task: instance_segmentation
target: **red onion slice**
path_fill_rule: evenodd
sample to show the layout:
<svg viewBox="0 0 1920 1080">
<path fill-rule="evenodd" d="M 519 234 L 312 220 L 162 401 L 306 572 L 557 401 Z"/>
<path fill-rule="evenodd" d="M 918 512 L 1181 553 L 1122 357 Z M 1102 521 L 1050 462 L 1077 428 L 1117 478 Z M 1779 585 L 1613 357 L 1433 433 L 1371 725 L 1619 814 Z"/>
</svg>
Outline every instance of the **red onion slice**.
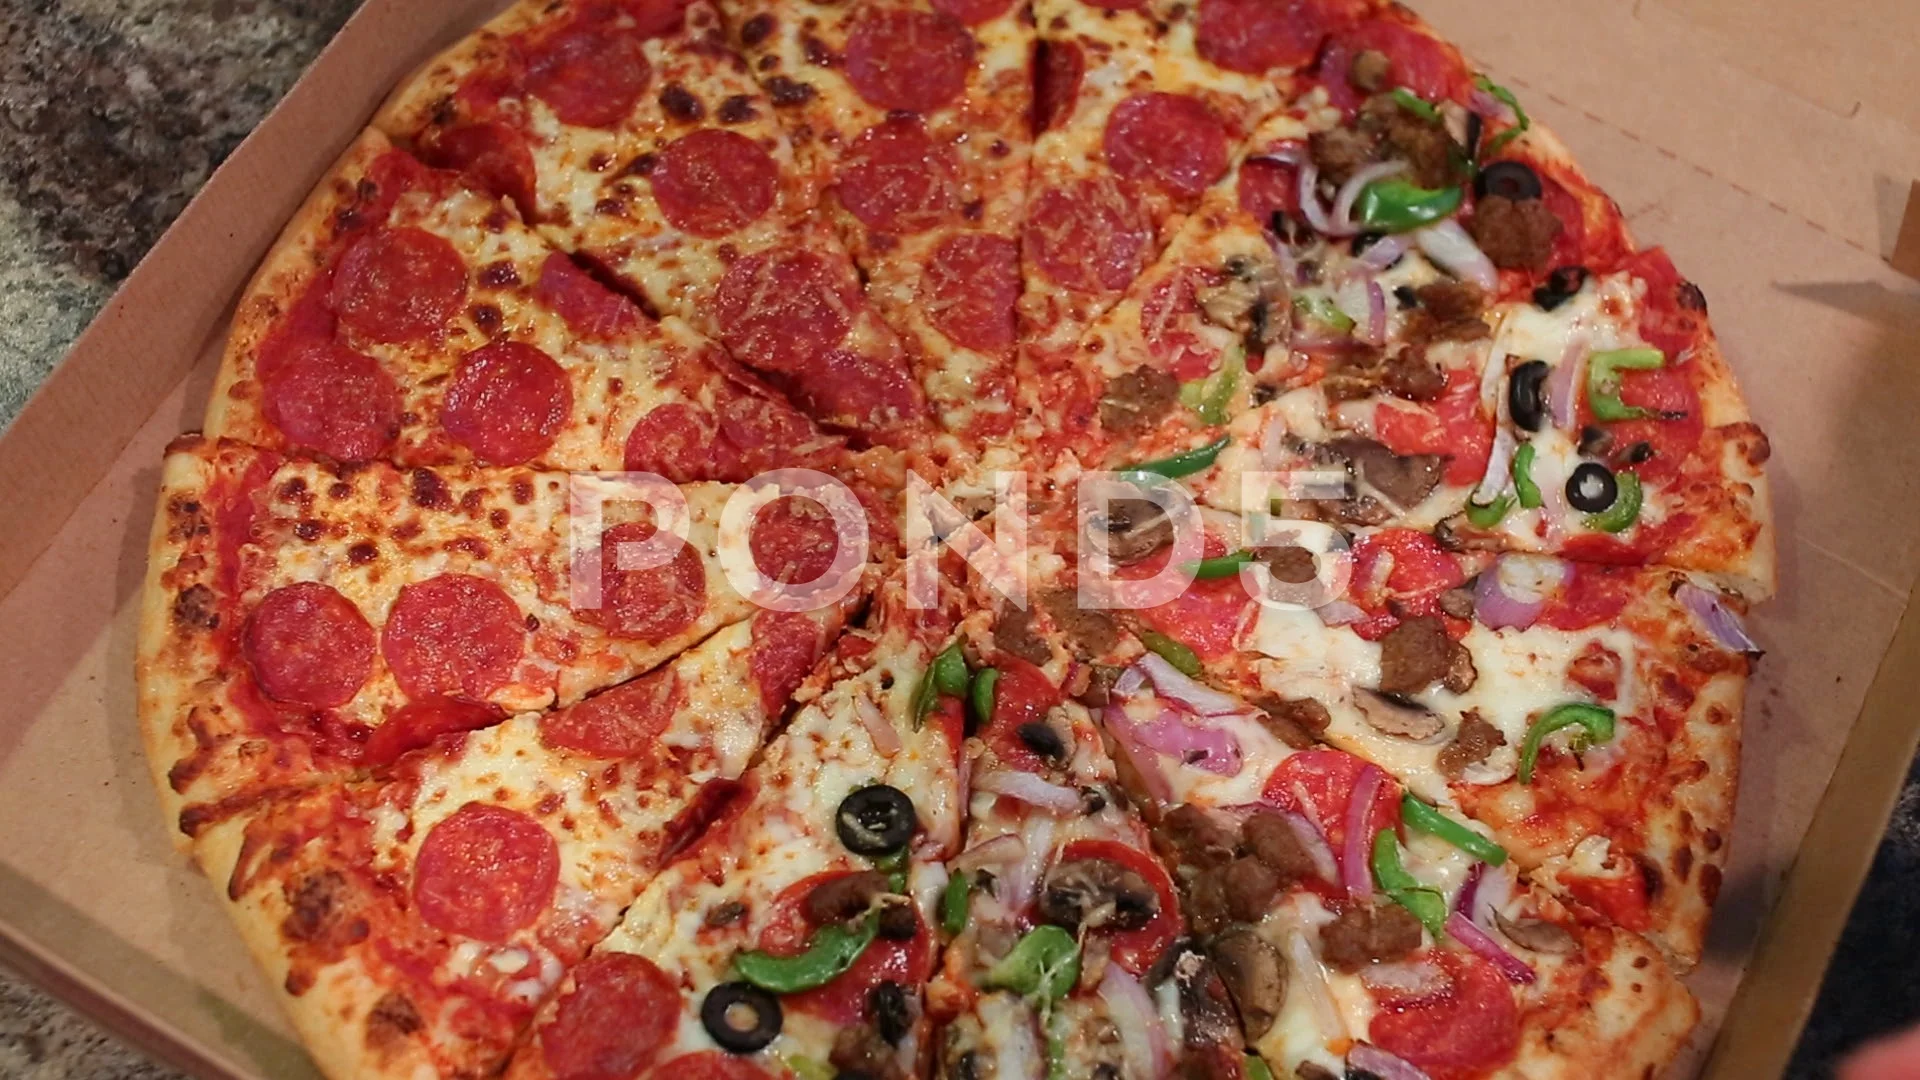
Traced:
<svg viewBox="0 0 1920 1080">
<path fill-rule="evenodd" d="M 1313 610 L 1325 626 L 1344 626 L 1359 622 L 1369 617 L 1365 611 L 1353 603 L 1342 600 L 1333 600 Z"/>
<path fill-rule="evenodd" d="M 1498 120 L 1511 123 L 1515 118 L 1510 110 L 1503 102 L 1486 91 L 1477 88 L 1471 92 L 1468 101 L 1469 109 L 1487 119 Z"/>
<path fill-rule="evenodd" d="M 1141 1076 L 1160 1076 L 1168 1074 L 1171 1064 L 1171 1053 L 1165 1025 L 1149 994 L 1140 983 L 1117 964 L 1109 962 L 1097 991 L 1099 997 L 1108 1005 L 1120 1035 L 1122 1052 L 1130 1065 L 1129 1074 Z"/>
<path fill-rule="evenodd" d="M 1570 339 L 1566 349 L 1544 387 L 1545 393 L 1555 429 L 1570 432 L 1574 427 L 1577 410 L 1579 376 L 1588 349 L 1584 335 L 1576 334 Z"/>
<path fill-rule="evenodd" d="M 1080 796 L 1074 789 L 1052 783 L 1034 774 L 1014 769 L 1002 769 L 987 772 L 976 780 L 974 789 L 1014 799 L 1035 806 L 1061 813 L 1077 812 L 1081 806 Z"/>
<path fill-rule="evenodd" d="M 1480 574 L 1475 586 L 1475 618 L 1483 625 L 1493 629 L 1510 627 L 1525 629 L 1537 620 L 1548 598 L 1564 584 L 1570 572 L 1566 563 L 1554 557 L 1505 554 Z"/>
<path fill-rule="evenodd" d="M 1429 1074 L 1401 1058 L 1369 1044 L 1360 1043 L 1353 1046 L 1345 1056 L 1350 1069 L 1367 1072 L 1384 1080 L 1431 1080 Z"/>
<path fill-rule="evenodd" d="M 1423 1001 L 1437 997 L 1451 989 L 1453 983 L 1447 973 L 1431 960 L 1410 959 L 1395 962 L 1370 964 L 1361 970 L 1361 982 L 1371 990 L 1384 990 L 1393 994 L 1401 1006 L 1417 1005 Z"/>
<path fill-rule="evenodd" d="M 1213 716 L 1241 713 L 1247 711 L 1247 707 L 1234 698 L 1206 687 L 1177 669 L 1160 655 L 1146 652 L 1139 660 L 1137 666 L 1153 683 L 1159 694 L 1200 715 Z"/>
<path fill-rule="evenodd" d="M 1334 226 L 1320 200 L 1317 190 L 1319 175 L 1318 166 L 1309 159 L 1300 164 L 1298 175 L 1298 195 L 1302 213 L 1312 228 L 1323 235 L 1329 236 L 1349 234 L 1335 232 Z"/>
<path fill-rule="evenodd" d="M 1497 425 L 1484 474 L 1472 493 L 1471 499 L 1482 506 L 1492 504 L 1509 485 L 1511 480 L 1511 464 L 1517 448 L 1517 440 L 1511 429 L 1504 425 Z"/>
<path fill-rule="evenodd" d="M 1478 286 L 1489 293 L 1498 286 L 1498 270 L 1455 218 L 1449 218 L 1412 233 L 1415 242 L 1425 254 L 1443 269 Z"/>
<path fill-rule="evenodd" d="M 1369 859 L 1372 836 L 1369 829 L 1374 801 L 1386 776 L 1377 766 L 1367 764 L 1357 778 L 1345 812 L 1344 826 L 1345 832 L 1342 856 L 1342 875 L 1345 889 L 1351 899 L 1366 900 L 1373 895 L 1373 882 Z"/>
<path fill-rule="evenodd" d="M 1367 343 L 1375 345 L 1385 344 L 1387 335 L 1387 315 L 1384 291 L 1378 281 L 1370 279 L 1366 283 L 1368 298 Z"/>
<path fill-rule="evenodd" d="M 1476 861 L 1469 869 L 1459 893 L 1456 897 L 1452 910 L 1466 914 L 1471 918 L 1476 895 L 1483 878 L 1486 864 Z"/>
<path fill-rule="evenodd" d="M 1312 861 L 1316 872 L 1323 880 L 1331 884 L 1340 884 L 1337 860 L 1331 846 L 1325 835 L 1316 823 L 1302 814 L 1283 810 L 1281 814 Z"/>
<path fill-rule="evenodd" d="M 1402 257 L 1408 250 L 1410 243 L 1405 234 L 1395 234 L 1386 236 L 1365 249 L 1358 258 L 1362 264 L 1375 271 L 1383 271 L 1390 267 Z"/>
<path fill-rule="evenodd" d="M 1022 857 L 1008 866 L 1007 871 L 1000 879 L 994 896 L 1016 917 L 1027 911 L 1039 882 L 1053 854 L 1055 821 L 1052 816 L 1034 815 L 1023 825 L 1021 835 Z"/>
<path fill-rule="evenodd" d="M 998 836 L 963 851 L 953 861 L 951 868 L 956 871 L 972 872 L 983 868 L 1012 865 L 1025 856 L 1025 848 L 1019 836 L 1012 834 Z"/>
<path fill-rule="evenodd" d="M 1146 788 L 1149 796 L 1157 802 L 1164 803 L 1171 801 L 1172 785 L 1161 765 L 1159 756 L 1142 742 L 1139 732 L 1140 725 L 1119 705 L 1109 705 L 1104 714 L 1105 726 L 1120 752 L 1127 760 Z"/>
<path fill-rule="evenodd" d="M 1510 982 L 1521 985 L 1531 984 L 1537 977 L 1532 967 L 1509 952 L 1463 913 L 1455 912 L 1450 914 L 1445 925 L 1447 932 L 1468 949 L 1489 962 Z"/>
<path fill-rule="evenodd" d="M 1127 668 L 1117 679 L 1112 689 L 1115 694 L 1124 697 L 1132 695 L 1140 689 L 1146 682 L 1145 674 L 1138 666 Z"/>
<path fill-rule="evenodd" d="M 1360 231 L 1360 226 L 1352 219 L 1353 210 L 1364 188 L 1371 183 L 1407 171 L 1408 165 L 1403 159 L 1372 164 L 1356 171 L 1339 190 L 1331 211 L 1332 224 L 1343 230 L 1339 235 L 1354 235 Z"/>
<path fill-rule="evenodd" d="M 857 698 L 855 711 L 872 740 L 876 751 L 883 757 L 892 758 L 902 749 L 902 741 L 897 729 L 875 704 L 865 697 Z"/>
<path fill-rule="evenodd" d="M 1762 652 L 1760 646 L 1747 632 L 1739 616 L 1727 607 L 1719 595 L 1690 582 L 1682 585 L 1678 591 L 1678 596 L 1684 606 L 1701 621 L 1718 644 L 1730 651 L 1757 654 Z"/>
<path fill-rule="evenodd" d="M 1135 740 L 1150 749 L 1177 759 L 1184 764 L 1226 777 L 1237 776 L 1244 766 L 1244 760 L 1238 741 L 1229 732 L 1190 722 L 1172 709 L 1163 709 L 1157 718 L 1147 723 L 1134 725 Z"/>
<path fill-rule="evenodd" d="M 1250 155 L 1248 160 L 1271 162 L 1296 167 L 1303 165 L 1307 160 L 1307 149 L 1304 144 L 1297 142 L 1287 142 L 1262 153 Z"/>
</svg>

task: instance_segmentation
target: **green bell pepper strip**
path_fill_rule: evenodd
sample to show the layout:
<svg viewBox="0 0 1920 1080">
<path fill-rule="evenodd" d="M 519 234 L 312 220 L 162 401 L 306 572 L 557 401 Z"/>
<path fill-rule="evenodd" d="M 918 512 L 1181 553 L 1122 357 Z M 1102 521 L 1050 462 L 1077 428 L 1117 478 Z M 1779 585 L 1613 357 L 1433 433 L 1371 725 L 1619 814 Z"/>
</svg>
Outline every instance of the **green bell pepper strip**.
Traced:
<svg viewBox="0 0 1920 1080">
<path fill-rule="evenodd" d="M 1229 577 L 1238 573 L 1241 568 L 1255 561 L 1255 554 L 1251 550 L 1243 549 L 1226 555 L 1198 560 L 1186 565 L 1197 580 L 1212 580 Z"/>
<path fill-rule="evenodd" d="M 1043 1004 L 1050 1004 L 1065 996 L 1077 982 L 1080 972 L 1080 953 L 1078 943 L 1070 933 L 1058 926 L 1043 924 L 1026 933 L 1005 957 L 986 973 L 985 984 L 989 988 L 1010 990 Z"/>
<path fill-rule="evenodd" d="M 901 848 L 872 858 L 872 863 L 875 869 L 887 874 L 890 888 L 894 893 L 903 893 L 906 887 L 910 862 L 909 848 L 903 845 Z"/>
<path fill-rule="evenodd" d="M 1247 1080 L 1274 1080 L 1274 1075 L 1264 1059 L 1255 1054 L 1248 1052 L 1245 1057 L 1244 1070 Z"/>
<path fill-rule="evenodd" d="M 834 1080 L 838 1073 L 833 1067 L 817 1059 L 796 1055 L 780 1055 L 778 1059 L 800 1080 Z"/>
<path fill-rule="evenodd" d="M 1180 395 L 1182 403 L 1194 410 L 1203 423 L 1215 426 L 1227 423 L 1229 409 L 1245 368 L 1243 349 L 1236 347 L 1230 349 L 1220 369 L 1207 377 L 1190 381 L 1182 385 Z"/>
<path fill-rule="evenodd" d="M 1402 801 L 1402 817 L 1407 825 L 1437 837 L 1490 865 L 1497 866 L 1503 865 L 1508 857 L 1507 851 L 1497 843 L 1463 825 L 1409 793 L 1404 793 Z"/>
<path fill-rule="evenodd" d="M 1540 507 L 1543 501 L 1540 489 L 1531 476 L 1531 469 L 1536 456 L 1535 448 L 1531 442 L 1521 444 L 1516 450 L 1512 460 L 1511 473 L 1519 505 L 1526 510 Z"/>
<path fill-rule="evenodd" d="M 964 657 L 959 646 L 956 642 L 938 654 L 930 664 L 912 699 L 912 708 L 915 731 L 919 730 L 935 706 L 941 693 L 965 699 L 968 685 L 968 674 Z"/>
<path fill-rule="evenodd" d="M 1652 348 L 1631 348 L 1594 352 L 1588 359 L 1586 386 L 1588 405 L 1595 418 L 1602 421 L 1616 421 L 1640 419 L 1655 415 L 1652 410 L 1624 403 L 1620 398 L 1621 380 L 1619 372 L 1626 370 L 1654 370 L 1664 366 L 1665 356 L 1660 350 Z"/>
<path fill-rule="evenodd" d="M 1161 657 L 1182 673 L 1196 679 L 1202 674 L 1203 668 L 1199 657 L 1192 649 L 1176 639 L 1157 631 L 1145 630 L 1139 633 L 1140 642 L 1150 651 Z"/>
<path fill-rule="evenodd" d="M 1468 500 L 1466 514 L 1469 521 L 1474 527 L 1484 529 L 1493 528 L 1503 519 L 1514 504 L 1515 499 L 1513 493 L 1503 493 L 1491 503 L 1483 505 Z"/>
<path fill-rule="evenodd" d="M 1483 157 L 1492 157 L 1530 128 L 1530 119 L 1512 92 L 1483 76 L 1476 76 L 1475 83 L 1477 87 L 1509 107 L 1515 114 L 1515 124 L 1498 135 L 1487 145 Z"/>
<path fill-rule="evenodd" d="M 1444 927 L 1448 914 L 1448 905 L 1437 890 L 1422 886 L 1404 868 L 1400 858 L 1398 841 L 1392 829 L 1385 829 L 1376 835 L 1370 861 L 1375 882 L 1384 894 L 1416 916 L 1437 942 L 1445 937 Z"/>
<path fill-rule="evenodd" d="M 942 893 L 940 904 L 940 921 L 942 930 L 949 936 L 958 936 L 965 928 L 969 914 L 971 883 L 970 875 L 963 870 L 952 875 Z"/>
<path fill-rule="evenodd" d="M 1622 472 L 1615 475 L 1617 490 L 1614 502 L 1605 510 L 1586 516 L 1585 523 L 1592 530 L 1609 533 L 1618 533 L 1630 527 L 1637 521 L 1643 505 L 1643 490 L 1639 477 L 1635 473 Z"/>
<path fill-rule="evenodd" d="M 1542 742 L 1548 736 L 1564 728 L 1577 725 L 1584 729 L 1586 739 L 1591 743 L 1605 743 L 1613 738 L 1615 731 L 1615 715 L 1610 709 L 1587 703 L 1565 703 L 1550 709 L 1530 726 L 1520 749 L 1517 777 L 1522 784 L 1530 783 Z"/>
<path fill-rule="evenodd" d="M 1223 436 L 1212 442 L 1182 453 L 1124 468 L 1121 472 L 1138 481 L 1145 481 L 1155 479 L 1173 479 L 1199 472 L 1211 467 L 1220 454 L 1231 442 L 1231 436 Z"/>
<path fill-rule="evenodd" d="M 995 704 L 995 695 L 1000 674 L 996 668 L 986 667 L 975 674 L 969 692 L 970 704 L 976 721 L 983 725 L 991 722 Z"/>
<path fill-rule="evenodd" d="M 1463 188 L 1426 189 L 1400 178 L 1390 177 L 1368 184 L 1361 192 L 1354 210 L 1355 220 L 1363 230 L 1387 233 L 1408 232 L 1444 219 L 1459 209 L 1464 200 Z"/>
<path fill-rule="evenodd" d="M 1389 96 L 1404 109 L 1429 122 L 1439 122 L 1441 118 L 1437 108 L 1406 87 L 1398 87 L 1390 91 Z"/>
<path fill-rule="evenodd" d="M 869 914 L 854 929 L 835 923 L 816 930 L 806 951 L 787 957 L 778 957 L 756 950 L 743 951 L 735 957 L 734 968 L 742 979 L 762 989 L 778 994 L 791 994 L 822 986 L 850 968 L 877 936 L 878 920 Z"/>
<path fill-rule="evenodd" d="M 1355 320 L 1337 306 L 1329 296 L 1322 294 L 1295 294 L 1292 303 L 1294 310 L 1307 320 L 1321 324 L 1341 333 L 1350 332 L 1356 325 Z"/>
</svg>

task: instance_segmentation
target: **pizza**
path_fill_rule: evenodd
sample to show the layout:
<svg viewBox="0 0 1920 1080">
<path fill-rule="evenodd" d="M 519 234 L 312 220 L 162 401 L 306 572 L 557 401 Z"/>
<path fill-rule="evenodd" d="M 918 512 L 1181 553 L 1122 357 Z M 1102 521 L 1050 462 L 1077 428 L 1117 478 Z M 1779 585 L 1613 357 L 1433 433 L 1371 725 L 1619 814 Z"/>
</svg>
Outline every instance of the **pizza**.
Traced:
<svg viewBox="0 0 1920 1080">
<path fill-rule="evenodd" d="M 140 725 L 171 836 L 206 873 L 322 1072 L 334 1077 L 509 1076 L 526 1080 L 1465 1079 L 1652 1076 L 1679 1053 L 1701 1015 L 1685 980 L 1701 956 L 1732 839 L 1745 690 L 1760 650 L 1742 620 L 1777 588 L 1765 435 L 1746 408 L 1697 286 L 1629 233 L 1619 210 L 1520 101 L 1401 4 L 1370 0 L 520 0 L 403 81 L 295 215 L 240 298 L 201 432 L 175 439 L 162 465 L 136 660 Z"/>
</svg>

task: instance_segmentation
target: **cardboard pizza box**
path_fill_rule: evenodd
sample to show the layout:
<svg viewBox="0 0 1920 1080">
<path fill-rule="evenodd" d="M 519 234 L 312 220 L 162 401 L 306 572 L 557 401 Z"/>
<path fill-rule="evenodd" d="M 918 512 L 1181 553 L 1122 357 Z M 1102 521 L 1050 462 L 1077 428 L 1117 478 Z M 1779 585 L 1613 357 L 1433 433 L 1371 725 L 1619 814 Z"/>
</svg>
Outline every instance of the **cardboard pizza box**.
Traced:
<svg viewBox="0 0 1920 1080">
<path fill-rule="evenodd" d="M 1888 267 L 1910 182 L 1920 175 L 1920 75 L 1904 53 L 1920 35 L 1920 5 L 1882 0 L 1423 0 L 1422 11 L 1558 133 L 1621 207 L 1642 241 L 1663 244 L 1709 298 L 1715 324 L 1756 415 L 1771 437 L 1782 589 L 1751 621 L 1768 654 L 1751 686 L 1737 827 L 1706 959 L 1691 980 L 1708 1016 L 1676 1076 L 1765 1077 L 1784 1068 L 1920 734 L 1908 705 L 1920 697 L 1920 616 L 1908 611 L 1920 564 L 1920 363 L 1920 288 Z M 285 221 L 397 80 L 497 9 L 499 0 L 369 0 L 279 107 L 215 174 L 0 441 L 0 822 L 0 957 L 160 1058 L 207 1078 L 313 1075 L 207 884 L 174 848 L 149 783 L 134 714 L 133 628 L 162 447 L 199 422 L 234 298 Z"/>
</svg>

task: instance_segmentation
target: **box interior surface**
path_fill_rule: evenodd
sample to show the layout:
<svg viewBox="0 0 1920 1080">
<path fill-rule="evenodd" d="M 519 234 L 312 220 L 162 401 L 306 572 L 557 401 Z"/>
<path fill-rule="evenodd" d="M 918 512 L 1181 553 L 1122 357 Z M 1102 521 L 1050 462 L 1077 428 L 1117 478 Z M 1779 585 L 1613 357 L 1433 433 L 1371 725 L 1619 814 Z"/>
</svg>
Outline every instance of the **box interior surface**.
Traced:
<svg viewBox="0 0 1920 1080">
<path fill-rule="evenodd" d="M 1920 673 L 1920 618 L 1903 621 L 1920 567 L 1920 369 L 1920 288 L 1885 265 L 1920 158 L 1920 77 L 1902 52 L 1920 37 L 1920 7 L 1895 0 L 1554 0 L 1427 0 L 1415 6 L 1561 136 L 1594 179 L 1616 198 L 1641 242 L 1663 244 L 1708 297 L 1715 326 L 1771 447 L 1782 591 L 1750 620 L 1767 653 L 1751 686 L 1734 848 L 1705 962 L 1691 980 L 1708 1018 L 1678 1076 L 1698 1070 L 1737 990 L 1742 994 L 1708 1070 L 1715 1077 L 1774 1075 L 1783 1066 L 1915 744 L 1909 709 Z M 233 300 L 281 225 L 394 83 L 498 7 L 497 0 L 371 0 L 279 108 L 229 161 L 135 273 L 0 443 L 0 641 L 0 685 L 12 707 L 0 730 L 0 818 L 12 826 L 0 848 L 0 956 L 65 994 L 147 1049 L 205 1076 L 312 1075 L 209 887 L 173 847 L 149 783 L 133 711 L 133 626 L 162 447 L 198 423 Z M 1786 878 L 1804 834 L 1810 838 L 1796 875 Z"/>
</svg>

